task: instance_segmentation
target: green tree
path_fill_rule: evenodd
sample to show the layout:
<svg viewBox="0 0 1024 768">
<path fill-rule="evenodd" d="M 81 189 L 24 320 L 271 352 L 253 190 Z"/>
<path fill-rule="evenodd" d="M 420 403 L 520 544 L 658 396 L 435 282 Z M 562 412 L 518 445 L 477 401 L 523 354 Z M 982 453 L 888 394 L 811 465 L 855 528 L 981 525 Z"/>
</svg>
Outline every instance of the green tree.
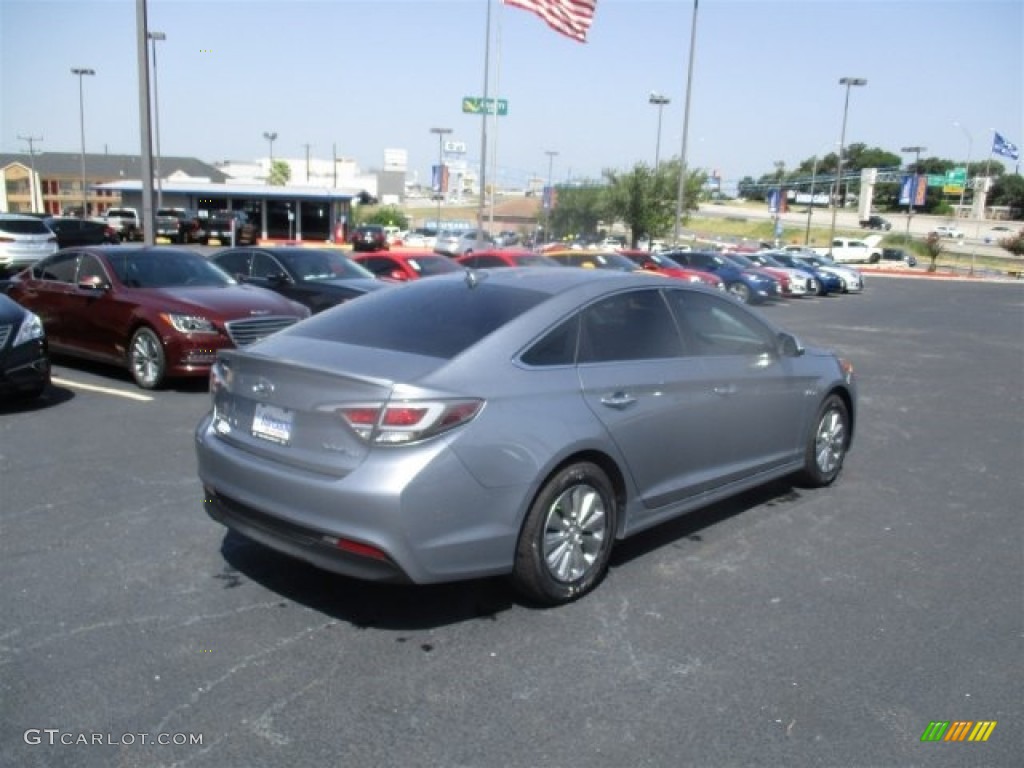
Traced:
<svg viewBox="0 0 1024 768">
<path fill-rule="evenodd" d="M 994 182 L 987 200 L 989 205 L 1007 206 L 1016 212 L 1016 218 L 1020 218 L 1024 210 L 1024 178 L 1018 174 L 1004 174 L 998 176 Z M 991 175 L 995 176 L 998 171 Z"/>
<path fill-rule="evenodd" d="M 678 158 L 660 164 L 657 172 L 645 163 L 637 163 L 628 173 L 607 169 L 603 173 L 608 183 L 606 194 L 606 215 L 609 220 L 621 220 L 629 227 L 632 247 L 636 247 L 641 237 L 664 237 L 674 229 L 681 166 Z M 689 169 L 686 176 L 684 220 L 688 211 L 697 210 L 707 178 L 707 173 L 699 169 Z"/>
<path fill-rule="evenodd" d="M 568 235 L 583 236 L 595 235 L 601 222 L 605 215 L 605 198 L 603 186 L 596 184 L 587 184 L 579 186 L 561 186 L 557 188 L 555 206 L 547 217 L 545 239 L 549 240 Z"/>
<path fill-rule="evenodd" d="M 394 205 L 382 206 L 360 206 L 354 207 L 356 221 L 360 224 L 370 224 L 384 226 L 396 226 L 403 230 L 408 229 L 409 219 L 403 211 Z"/>
<path fill-rule="evenodd" d="M 287 162 L 280 160 L 274 160 L 271 164 L 268 179 L 268 184 L 272 186 L 285 186 L 290 179 L 291 175 L 290 167 Z"/>
</svg>

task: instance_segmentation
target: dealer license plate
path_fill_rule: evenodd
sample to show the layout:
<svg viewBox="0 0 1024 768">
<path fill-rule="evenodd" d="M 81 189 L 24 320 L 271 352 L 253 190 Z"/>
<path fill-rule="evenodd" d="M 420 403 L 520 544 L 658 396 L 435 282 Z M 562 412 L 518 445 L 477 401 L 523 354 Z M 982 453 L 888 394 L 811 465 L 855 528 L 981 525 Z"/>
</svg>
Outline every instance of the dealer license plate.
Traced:
<svg viewBox="0 0 1024 768">
<path fill-rule="evenodd" d="M 252 427 L 252 435 L 282 445 L 288 445 L 291 439 L 293 423 L 293 412 L 288 410 L 257 402 L 255 409 Z"/>
</svg>

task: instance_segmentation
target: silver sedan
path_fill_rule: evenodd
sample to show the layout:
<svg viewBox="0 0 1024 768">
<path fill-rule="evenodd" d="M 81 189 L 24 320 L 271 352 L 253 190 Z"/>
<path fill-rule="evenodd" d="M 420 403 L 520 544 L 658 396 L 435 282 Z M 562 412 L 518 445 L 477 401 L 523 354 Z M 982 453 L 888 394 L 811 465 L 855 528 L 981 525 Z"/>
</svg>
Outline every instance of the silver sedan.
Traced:
<svg viewBox="0 0 1024 768">
<path fill-rule="evenodd" d="M 593 589 L 605 574 L 614 542 L 725 497 L 788 474 L 811 486 L 828 486 L 839 474 L 854 432 L 856 389 L 851 365 L 829 352 L 810 349 L 726 295 L 658 276 L 603 271 L 514 268 L 461 273 L 413 282 L 339 306 L 243 349 L 222 352 L 211 376 L 212 408 L 196 429 L 199 474 L 205 491 L 205 509 L 214 519 L 250 538 L 331 571 L 363 579 L 430 583 L 505 574 L 528 599 L 543 604 L 565 603 Z"/>
</svg>

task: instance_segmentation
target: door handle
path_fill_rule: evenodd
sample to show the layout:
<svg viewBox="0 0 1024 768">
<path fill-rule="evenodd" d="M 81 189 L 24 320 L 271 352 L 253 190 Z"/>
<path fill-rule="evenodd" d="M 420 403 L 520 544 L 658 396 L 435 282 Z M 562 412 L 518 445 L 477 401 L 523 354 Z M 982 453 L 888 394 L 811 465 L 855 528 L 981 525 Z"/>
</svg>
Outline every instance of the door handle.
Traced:
<svg viewBox="0 0 1024 768">
<path fill-rule="evenodd" d="M 602 397 L 600 401 L 604 406 L 620 410 L 624 409 L 632 405 L 636 402 L 636 398 L 626 393 L 620 391 L 608 396 Z"/>
<path fill-rule="evenodd" d="M 717 395 L 724 397 L 728 397 L 737 393 L 738 389 L 733 383 L 728 385 L 721 385 L 713 388 L 713 392 Z"/>
</svg>

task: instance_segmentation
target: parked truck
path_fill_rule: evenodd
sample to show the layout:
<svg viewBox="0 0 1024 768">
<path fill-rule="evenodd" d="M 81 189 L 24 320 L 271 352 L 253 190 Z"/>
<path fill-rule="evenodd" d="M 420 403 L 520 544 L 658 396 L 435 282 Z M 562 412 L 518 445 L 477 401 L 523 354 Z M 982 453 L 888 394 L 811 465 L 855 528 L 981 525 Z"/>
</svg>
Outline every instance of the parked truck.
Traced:
<svg viewBox="0 0 1024 768">
<path fill-rule="evenodd" d="M 811 249 L 818 254 L 827 257 L 838 263 L 876 263 L 882 259 L 882 250 L 878 244 L 882 239 L 878 236 L 870 236 L 862 240 L 843 237 L 833 238 L 831 246 L 815 247 Z"/>
<path fill-rule="evenodd" d="M 187 244 L 196 242 L 200 242 L 203 232 L 199 216 L 196 211 L 182 208 L 161 208 L 156 211 L 155 234 L 157 238 L 167 238 L 173 243 Z"/>
<path fill-rule="evenodd" d="M 109 208 L 100 220 L 113 229 L 121 241 L 143 240 L 143 232 L 136 208 Z"/>
</svg>

